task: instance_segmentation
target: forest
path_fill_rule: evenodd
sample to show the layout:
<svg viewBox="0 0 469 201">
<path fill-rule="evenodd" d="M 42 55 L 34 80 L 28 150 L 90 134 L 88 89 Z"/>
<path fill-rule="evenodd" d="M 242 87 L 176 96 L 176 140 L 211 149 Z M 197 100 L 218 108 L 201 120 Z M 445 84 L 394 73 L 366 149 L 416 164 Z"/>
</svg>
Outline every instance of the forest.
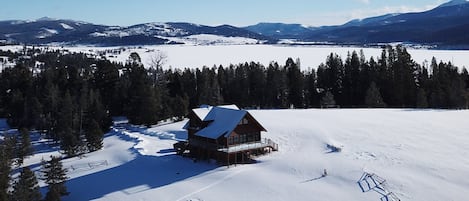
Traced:
<svg viewBox="0 0 469 201">
<path fill-rule="evenodd" d="M 11 127 L 39 130 L 58 143 L 67 155 L 72 156 L 85 152 L 99 150 L 102 146 L 102 135 L 110 129 L 112 116 L 127 116 L 131 123 L 148 126 L 169 118 L 182 119 L 190 108 L 195 108 L 202 104 L 216 105 L 225 104 L 235 104 L 243 108 L 319 108 L 323 107 L 362 108 L 384 107 L 395 108 L 431 108 L 460 109 L 468 107 L 469 95 L 469 76 L 466 68 L 460 69 L 450 63 L 438 62 L 434 58 L 428 66 L 423 66 L 414 62 L 405 48 L 401 46 L 385 46 L 380 57 L 367 59 L 362 51 L 349 53 L 344 59 L 332 52 L 317 69 L 301 70 L 301 61 L 290 58 L 282 65 L 272 61 L 268 66 L 253 62 L 227 66 L 203 67 L 199 69 L 164 69 L 161 60 L 154 61 L 152 66 L 144 66 L 138 54 L 133 52 L 125 63 L 113 63 L 103 58 L 90 56 L 85 54 L 56 51 L 44 51 L 32 48 L 19 52 L 0 52 L 0 54 L 16 61 L 16 67 L 3 69 L 0 73 L 0 117 L 7 118 Z"/>
<path fill-rule="evenodd" d="M 467 69 L 454 66 L 450 63 L 438 62 L 434 57 L 429 65 L 420 65 L 413 61 L 411 56 L 403 46 L 384 46 L 380 57 L 367 59 L 362 51 L 349 53 L 345 59 L 332 52 L 317 69 L 302 70 L 301 61 L 290 58 L 283 65 L 273 61 L 267 66 L 254 62 L 248 62 L 235 65 L 206 67 L 195 69 L 178 69 L 164 68 L 164 55 L 157 55 L 151 65 L 144 66 L 138 53 L 132 53 L 125 63 L 113 63 L 105 58 L 86 54 L 26 48 L 21 52 L 0 51 L 0 56 L 7 57 L 17 64 L 11 68 L 5 68 L 0 71 L 0 118 L 6 118 L 11 127 L 19 130 L 18 134 L 11 135 L 4 132 L 0 145 L 0 200 L 20 200 L 24 198 L 14 198 L 15 192 L 32 192 L 31 196 L 41 199 L 36 179 L 27 167 L 23 168 L 18 181 L 13 184 L 13 192 L 8 191 L 11 185 L 10 174 L 13 165 L 20 167 L 25 157 L 33 153 L 29 131 L 33 130 L 52 140 L 68 158 L 102 149 L 104 133 L 108 132 L 112 124 L 111 117 L 126 116 L 132 124 L 150 126 L 164 120 L 178 121 L 183 119 L 190 109 L 205 104 L 211 105 L 234 104 L 247 109 L 318 108 L 402 108 L 467 109 L 469 105 L 469 75 Z M 64 186 L 66 176 L 58 158 L 51 158 L 50 162 L 43 161 L 44 175 L 59 175 L 59 178 L 45 178 L 50 188 L 45 200 L 60 200 L 61 196 L 69 194 Z"/>
</svg>

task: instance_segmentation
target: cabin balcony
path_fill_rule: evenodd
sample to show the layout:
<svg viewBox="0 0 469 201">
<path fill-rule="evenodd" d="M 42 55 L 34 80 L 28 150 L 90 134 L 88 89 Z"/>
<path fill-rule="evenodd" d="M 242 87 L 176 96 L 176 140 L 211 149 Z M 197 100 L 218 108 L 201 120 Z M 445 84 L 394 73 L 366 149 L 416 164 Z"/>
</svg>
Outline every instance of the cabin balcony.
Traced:
<svg viewBox="0 0 469 201">
<path fill-rule="evenodd" d="M 240 144 L 230 146 L 226 147 L 219 148 L 218 151 L 228 153 L 233 153 L 246 151 L 253 150 L 257 149 L 270 148 L 274 151 L 278 151 L 278 144 L 274 142 L 270 139 L 266 138 L 263 138 L 259 141 L 257 141 Z"/>
<path fill-rule="evenodd" d="M 189 142 L 190 145 L 196 147 L 202 148 L 208 150 L 217 151 L 227 153 L 233 153 L 246 151 L 253 150 L 257 149 L 270 148 L 274 151 L 278 151 L 278 144 L 274 142 L 271 139 L 263 138 L 259 141 L 247 142 L 245 143 L 227 146 L 222 145 L 197 139 L 190 139 Z"/>
</svg>

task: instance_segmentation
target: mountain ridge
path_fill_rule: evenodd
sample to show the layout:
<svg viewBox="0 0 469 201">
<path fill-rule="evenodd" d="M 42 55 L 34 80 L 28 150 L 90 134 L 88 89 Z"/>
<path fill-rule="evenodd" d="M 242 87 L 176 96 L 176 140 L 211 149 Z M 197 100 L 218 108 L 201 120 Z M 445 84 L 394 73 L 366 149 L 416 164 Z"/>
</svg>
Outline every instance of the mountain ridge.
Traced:
<svg viewBox="0 0 469 201">
<path fill-rule="evenodd" d="M 327 44 L 368 45 L 399 42 L 411 44 L 433 46 L 444 49 L 469 49 L 469 37 L 465 33 L 469 32 L 469 0 L 453 0 L 429 10 L 421 12 L 401 13 L 393 13 L 361 19 L 355 19 L 340 25 L 332 26 L 308 27 L 300 24 L 270 23 L 265 22 L 245 27 L 237 27 L 229 25 L 210 26 L 184 22 L 157 22 L 145 23 L 128 26 L 117 26 L 99 25 L 80 21 L 56 19 L 46 17 L 35 20 L 16 20 L 0 21 L 0 45 L 4 40 L 8 43 L 35 44 L 44 44 L 55 43 L 76 45 L 77 44 L 104 46 L 178 44 L 198 43 L 198 36 L 203 35 L 204 44 L 217 44 L 221 42 L 235 41 L 227 44 L 274 44 L 285 39 L 291 39 L 300 43 Z M 214 36 L 211 40 L 207 35 Z"/>
</svg>

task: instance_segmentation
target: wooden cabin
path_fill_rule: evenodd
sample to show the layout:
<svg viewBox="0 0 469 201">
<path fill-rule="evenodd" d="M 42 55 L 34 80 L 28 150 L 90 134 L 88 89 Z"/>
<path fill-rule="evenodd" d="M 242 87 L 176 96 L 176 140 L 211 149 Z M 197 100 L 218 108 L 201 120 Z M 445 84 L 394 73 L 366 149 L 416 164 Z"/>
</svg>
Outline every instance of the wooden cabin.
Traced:
<svg viewBox="0 0 469 201">
<path fill-rule="evenodd" d="M 190 151 L 191 156 L 198 159 L 214 159 L 221 163 L 227 164 L 246 163 L 251 162 L 254 155 L 264 154 L 269 152 L 278 150 L 278 145 L 271 140 L 262 137 L 260 132 L 266 132 L 266 130 L 247 110 L 240 110 L 236 105 L 228 105 L 226 106 L 206 106 L 191 110 L 188 116 L 190 121 L 183 127 L 188 131 L 187 149 Z"/>
</svg>

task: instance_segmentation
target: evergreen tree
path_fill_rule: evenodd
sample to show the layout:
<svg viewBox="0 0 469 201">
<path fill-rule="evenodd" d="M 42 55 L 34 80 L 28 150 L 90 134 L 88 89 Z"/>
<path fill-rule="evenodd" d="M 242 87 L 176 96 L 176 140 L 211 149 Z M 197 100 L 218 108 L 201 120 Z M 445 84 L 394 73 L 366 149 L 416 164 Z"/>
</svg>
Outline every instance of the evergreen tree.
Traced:
<svg viewBox="0 0 469 201">
<path fill-rule="evenodd" d="M 153 87 L 147 72 L 145 68 L 140 63 L 136 62 L 132 62 L 127 64 L 129 80 L 130 82 L 128 93 L 129 104 L 126 112 L 129 119 L 132 123 L 136 124 L 140 124 L 151 125 L 157 123 L 158 119 L 157 115 L 160 111 L 158 107 L 161 103 L 158 97 L 159 94 L 156 94 L 157 90 Z"/>
<path fill-rule="evenodd" d="M 21 165 L 23 162 L 24 158 L 32 154 L 34 150 L 31 144 L 30 134 L 28 130 L 25 128 L 21 128 L 20 131 L 21 138 L 22 139 L 18 140 L 18 144 L 19 144 L 17 148 L 18 150 L 18 165 Z"/>
<path fill-rule="evenodd" d="M 416 107 L 419 108 L 427 108 L 428 106 L 427 94 L 426 93 L 424 89 L 420 88 L 419 87 L 417 94 L 417 100 Z"/>
<path fill-rule="evenodd" d="M 36 176 L 35 176 L 34 172 L 31 171 L 29 167 L 24 167 L 20 173 L 19 179 L 18 181 L 14 183 L 13 190 L 11 198 L 12 201 L 37 201 L 41 200 L 42 195 L 41 194 Z"/>
<path fill-rule="evenodd" d="M 330 107 L 334 107 L 336 106 L 336 102 L 334 98 L 334 95 L 330 92 L 328 90 L 322 98 L 320 102 L 321 103 L 321 107 L 329 108 Z"/>
<path fill-rule="evenodd" d="M 48 183 L 48 191 L 45 200 L 48 201 L 60 201 L 62 196 L 68 195 L 69 193 L 66 188 L 65 183 L 67 179 L 66 173 L 66 169 L 63 168 L 61 160 L 59 157 L 51 156 L 51 159 L 47 162 L 43 160 L 42 163 L 43 168 L 42 172 L 44 176 L 44 180 L 47 185 Z"/>
<path fill-rule="evenodd" d="M 8 192 L 10 181 L 10 175 L 12 163 L 12 158 L 14 147 L 14 143 L 13 139 L 9 136 L 5 136 L 5 139 L 2 141 L 0 141 L 0 200 L 8 200 L 8 196 L 9 196 Z"/>
<path fill-rule="evenodd" d="M 304 107 L 303 100 L 304 96 L 303 95 L 303 75 L 300 70 L 300 67 L 294 62 L 292 58 L 288 58 L 286 62 L 285 69 L 286 67 L 288 82 L 288 98 L 291 104 L 296 108 L 302 108 Z"/>
<path fill-rule="evenodd" d="M 326 64 L 322 65 L 318 68 L 317 77 L 317 81 L 318 87 L 322 91 L 328 91 L 332 93 L 336 97 L 340 97 L 342 94 L 343 85 L 344 71 L 344 67 L 341 57 L 336 54 L 331 53 L 326 60 Z"/>
<path fill-rule="evenodd" d="M 371 82 L 369 89 L 367 91 L 365 99 L 365 102 L 368 107 L 385 107 L 386 105 L 383 100 L 380 93 L 378 88 L 374 82 Z"/>
<path fill-rule="evenodd" d="M 189 102 L 187 95 L 182 96 L 184 97 L 178 96 L 176 96 L 176 97 L 171 100 L 173 100 L 172 103 L 173 116 L 177 118 L 178 121 L 183 120 L 184 116 L 186 116 L 188 112 L 188 108 Z"/>
<path fill-rule="evenodd" d="M 266 78 L 266 88 L 265 92 L 266 96 L 266 106 L 269 108 L 284 108 L 288 107 L 288 94 L 287 92 L 288 88 L 287 77 L 285 72 L 280 67 L 277 63 L 271 63 L 267 69 Z"/>
<path fill-rule="evenodd" d="M 250 62 L 248 77 L 249 83 L 249 96 L 250 104 L 248 104 L 252 107 L 260 107 L 264 105 L 265 103 L 265 94 L 266 75 L 264 66 L 263 66 L 259 63 Z"/>
<path fill-rule="evenodd" d="M 306 88 L 305 86 L 306 94 L 305 98 L 306 96 L 307 107 L 318 107 L 319 105 L 319 95 L 316 82 L 316 74 L 313 68 L 306 76 L 306 82 L 305 80 Z"/>
<path fill-rule="evenodd" d="M 111 115 L 122 115 L 122 109 L 121 103 L 122 101 L 119 96 L 119 78 L 120 80 L 119 73 L 119 66 L 108 61 L 99 61 L 96 66 L 96 70 L 94 74 L 94 79 L 95 87 L 99 90 L 99 94 L 101 94 L 103 106 L 104 105 L 109 107 L 105 108 L 113 112 Z"/>
<path fill-rule="evenodd" d="M 353 51 L 351 55 L 349 53 L 344 66 L 344 77 L 342 83 L 343 92 L 343 96 L 342 101 L 348 104 L 344 106 L 356 106 L 360 104 L 362 98 L 361 94 L 364 94 L 360 90 L 359 86 L 360 86 L 359 76 L 360 68 L 360 61 L 357 52 Z"/>
<path fill-rule="evenodd" d="M 57 126 L 55 131 L 60 139 L 61 145 L 61 149 L 69 156 L 73 156 L 77 154 L 77 147 L 79 144 L 79 140 L 77 135 L 73 129 L 73 117 L 74 119 L 73 110 L 73 106 L 72 99 L 69 92 L 67 91 L 64 97 L 61 101 L 57 119 Z"/>
<path fill-rule="evenodd" d="M 86 130 L 85 134 L 88 150 L 92 152 L 98 150 L 102 148 L 103 144 L 103 135 L 104 135 L 98 123 L 97 123 L 93 118 L 89 124 L 88 123 L 88 127 Z"/>
</svg>

